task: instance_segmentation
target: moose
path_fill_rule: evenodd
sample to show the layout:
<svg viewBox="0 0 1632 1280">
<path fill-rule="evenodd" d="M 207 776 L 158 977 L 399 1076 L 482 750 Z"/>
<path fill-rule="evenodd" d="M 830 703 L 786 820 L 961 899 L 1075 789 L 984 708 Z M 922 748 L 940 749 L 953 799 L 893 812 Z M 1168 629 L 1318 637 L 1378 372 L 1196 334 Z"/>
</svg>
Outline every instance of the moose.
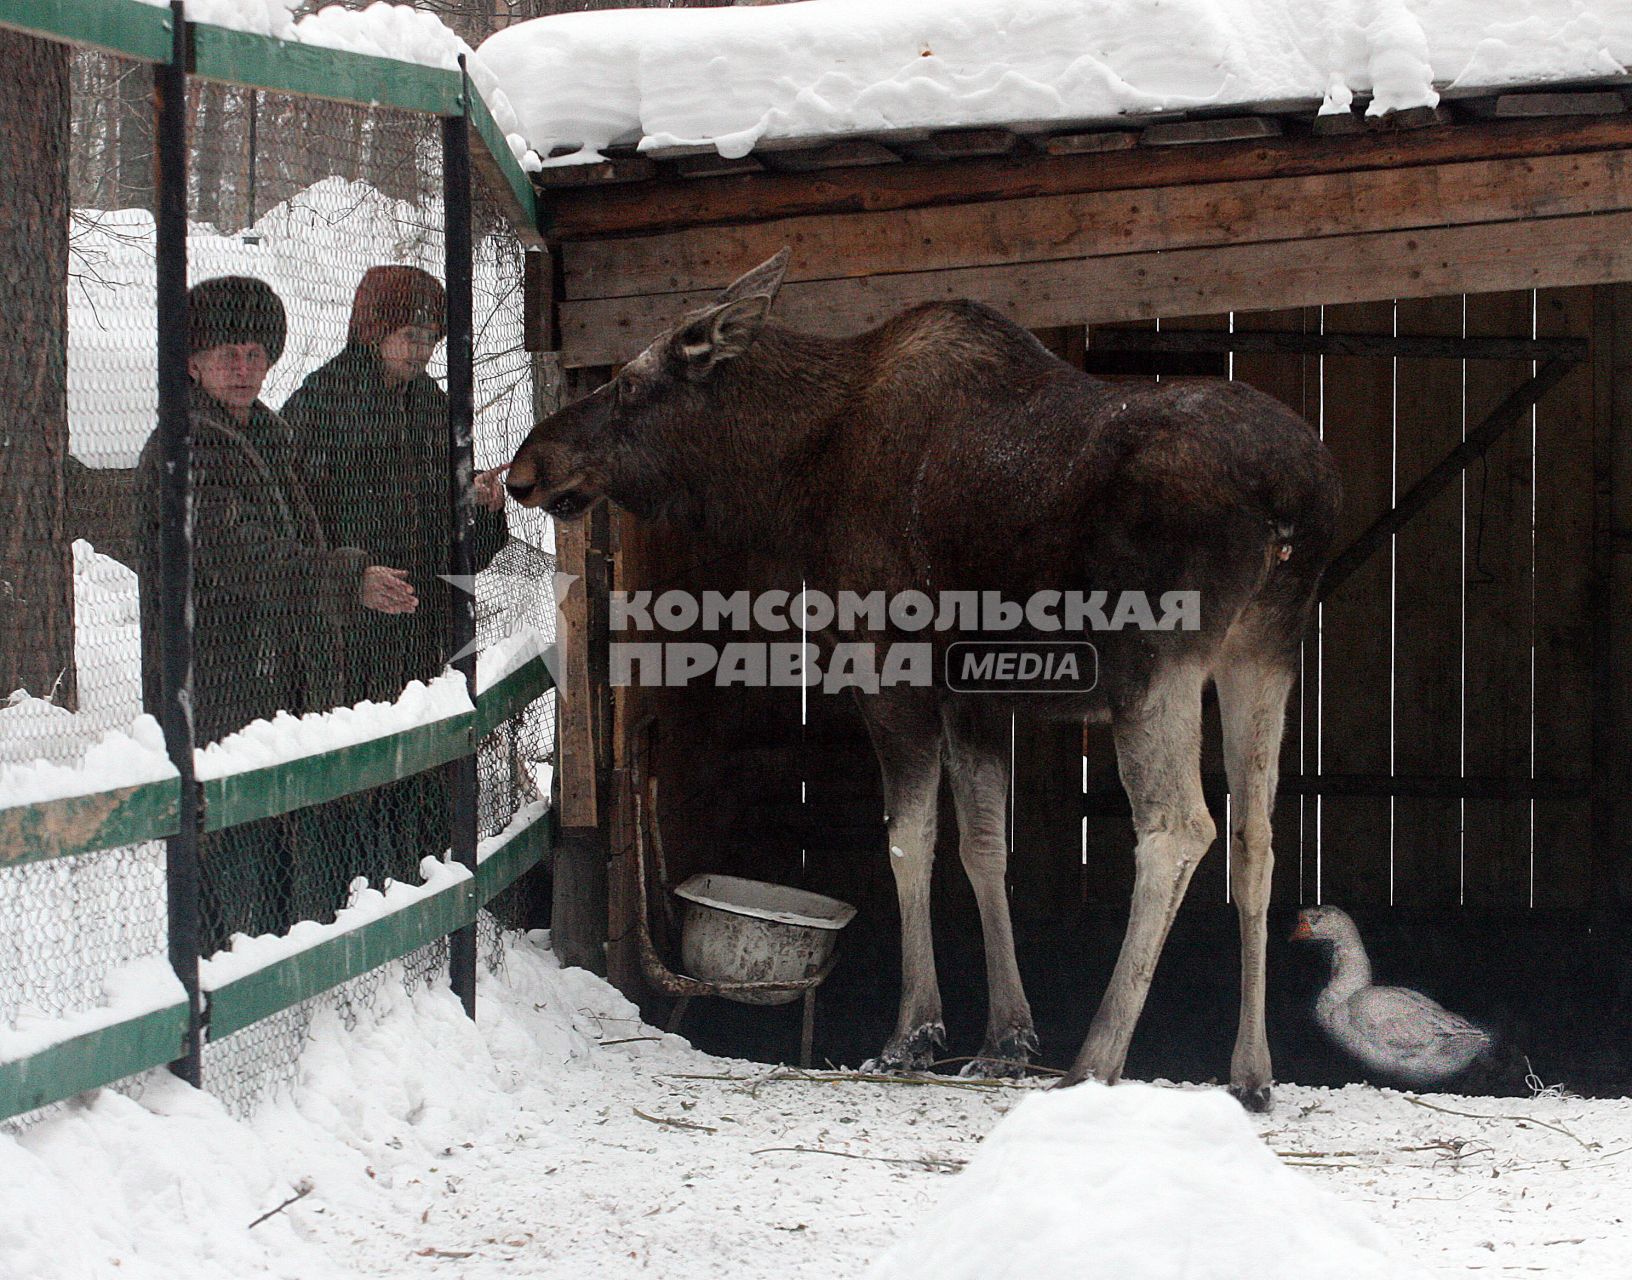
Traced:
<svg viewBox="0 0 1632 1280">
<path fill-rule="evenodd" d="M 1211 378 L 1143 385 L 1112 384 L 1077 371 L 992 308 L 966 301 L 924 303 L 852 338 L 795 332 L 767 322 L 789 262 L 786 248 L 660 336 L 602 387 L 539 422 L 513 457 L 505 482 L 516 501 L 570 521 L 603 496 L 640 518 L 667 519 L 719 550 L 768 551 L 813 587 L 883 593 L 1000 591 L 1011 601 L 1049 590 L 1191 592 L 1200 603 L 1191 625 L 1095 631 L 1099 679 L 1090 690 L 961 692 L 937 682 L 884 686 L 856 696 L 881 768 L 891 863 L 900 904 L 902 980 L 897 1020 L 876 1064 L 891 1071 L 927 1068 L 945 1041 L 931 934 L 930 883 L 943 764 L 952 789 L 961 860 L 978 902 L 989 991 L 984 1042 L 970 1070 L 985 1072 L 1026 1062 L 1039 1047 L 1015 955 L 1005 881 L 1010 713 L 1109 724 L 1134 822 L 1136 873 L 1129 921 L 1111 979 L 1066 1082 L 1117 1082 L 1163 946 L 1193 872 L 1215 838 L 1199 768 L 1204 686 L 1216 686 L 1233 811 L 1230 880 L 1241 936 L 1240 1016 L 1229 1089 L 1250 1110 L 1268 1108 L 1273 1077 L 1264 1019 L 1266 924 L 1272 862 L 1270 817 L 1287 700 L 1340 506 L 1335 464 L 1310 426 L 1280 403 L 1244 384 Z M 819 644 L 902 639 L 894 621 L 856 620 L 819 637 Z M 938 663 L 957 633 L 933 636 Z"/>
</svg>

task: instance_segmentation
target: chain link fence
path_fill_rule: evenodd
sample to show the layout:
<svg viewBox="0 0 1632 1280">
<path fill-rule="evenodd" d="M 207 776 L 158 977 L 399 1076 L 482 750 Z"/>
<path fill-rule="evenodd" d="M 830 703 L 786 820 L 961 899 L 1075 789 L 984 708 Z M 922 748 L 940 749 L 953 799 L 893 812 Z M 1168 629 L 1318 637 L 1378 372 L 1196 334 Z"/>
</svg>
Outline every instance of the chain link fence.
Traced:
<svg viewBox="0 0 1632 1280">
<path fill-rule="evenodd" d="M 465 678 L 451 669 L 457 603 L 475 592 L 478 648 L 553 637 L 552 542 L 540 516 L 478 501 L 470 581 L 448 581 L 454 523 L 448 401 L 442 128 L 439 116 L 190 77 L 187 86 L 187 416 L 192 512 L 192 721 L 200 778 L 230 778 L 370 736 L 369 724 L 429 723 L 464 697 Z M 0 50 L 21 73 L 0 92 L 0 162 L 8 176 L 0 307 L 29 336 L 0 357 L 0 394 L 8 403 L 0 472 L 0 1064 L 19 1028 L 104 1004 L 111 974 L 167 950 L 166 843 L 153 838 L 53 856 L 36 851 L 39 806 L 71 802 L 91 784 L 135 789 L 173 779 L 160 726 L 163 653 L 160 497 L 169 465 L 155 428 L 159 399 L 155 66 L 0 29 Z M 420 882 L 422 859 L 449 857 L 455 759 L 283 793 L 266 818 L 210 825 L 198 838 L 198 955 L 230 949 L 238 936 L 287 935 L 298 922 L 329 923 L 361 894 Z M 480 178 L 473 182 L 475 462 L 484 469 L 506 460 L 534 420 L 534 362 L 523 343 L 523 244 Z M 450 946 L 444 937 L 203 1046 L 202 1082 L 241 1112 L 290 1080 L 314 1015 L 332 1008 L 348 1025 L 388 982 L 446 982 Z M 541 814 L 551 789 L 554 692 L 513 709 L 477 744 L 477 837 L 505 837 Z M 482 952 L 497 965 L 499 924 L 537 924 L 537 895 L 524 877 L 479 917 Z"/>
</svg>

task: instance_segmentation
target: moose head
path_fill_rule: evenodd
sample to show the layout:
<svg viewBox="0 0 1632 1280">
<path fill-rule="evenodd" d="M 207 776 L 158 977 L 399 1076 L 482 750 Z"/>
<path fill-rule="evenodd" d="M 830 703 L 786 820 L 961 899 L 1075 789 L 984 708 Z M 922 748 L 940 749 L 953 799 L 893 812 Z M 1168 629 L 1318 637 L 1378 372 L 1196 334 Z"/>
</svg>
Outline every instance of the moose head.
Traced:
<svg viewBox="0 0 1632 1280">
<path fill-rule="evenodd" d="M 538 423 L 516 453 L 505 480 L 510 494 L 521 504 L 566 521 L 577 517 L 603 495 L 638 515 L 651 516 L 664 508 L 686 485 L 681 459 L 707 454 L 709 442 L 729 451 L 727 440 L 710 441 L 710 435 L 722 435 L 731 418 L 725 407 L 734 392 L 745 392 L 745 373 L 738 367 L 759 336 L 787 269 L 789 250 L 785 248 L 735 281 L 709 306 L 686 316 L 597 390 Z"/>
</svg>

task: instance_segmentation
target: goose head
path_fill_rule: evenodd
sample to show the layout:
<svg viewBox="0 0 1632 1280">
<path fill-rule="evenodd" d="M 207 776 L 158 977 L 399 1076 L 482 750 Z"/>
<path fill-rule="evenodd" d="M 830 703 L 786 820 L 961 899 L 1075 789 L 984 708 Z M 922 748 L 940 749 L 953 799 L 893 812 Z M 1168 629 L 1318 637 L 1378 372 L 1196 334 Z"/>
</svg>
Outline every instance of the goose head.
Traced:
<svg viewBox="0 0 1632 1280">
<path fill-rule="evenodd" d="M 1291 941 L 1317 941 L 1335 944 L 1349 941 L 1357 937 L 1358 931 L 1351 917 L 1341 909 L 1334 906 L 1305 907 L 1299 911 L 1296 924 L 1290 938 Z"/>
</svg>

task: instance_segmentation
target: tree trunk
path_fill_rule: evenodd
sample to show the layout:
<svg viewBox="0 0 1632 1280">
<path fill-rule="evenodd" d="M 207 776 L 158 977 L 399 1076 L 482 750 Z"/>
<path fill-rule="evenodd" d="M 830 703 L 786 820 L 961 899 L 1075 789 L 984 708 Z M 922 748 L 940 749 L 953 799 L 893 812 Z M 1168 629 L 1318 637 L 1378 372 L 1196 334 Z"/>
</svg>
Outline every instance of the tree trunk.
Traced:
<svg viewBox="0 0 1632 1280">
<path fill-rule="evenodd" d="M 0 296 L 12 337 L 0 349 L 0 529 L 0 700 L 18 687 L 76 708 L 72 553 L 65 529 L 66 507 L 65 470 L 69 454 L 66 390 L 66 363 L 70 110 L 68 46 L 0 29 L 0 61 L 9 71 L 0 81 Z"/>
</svg>

